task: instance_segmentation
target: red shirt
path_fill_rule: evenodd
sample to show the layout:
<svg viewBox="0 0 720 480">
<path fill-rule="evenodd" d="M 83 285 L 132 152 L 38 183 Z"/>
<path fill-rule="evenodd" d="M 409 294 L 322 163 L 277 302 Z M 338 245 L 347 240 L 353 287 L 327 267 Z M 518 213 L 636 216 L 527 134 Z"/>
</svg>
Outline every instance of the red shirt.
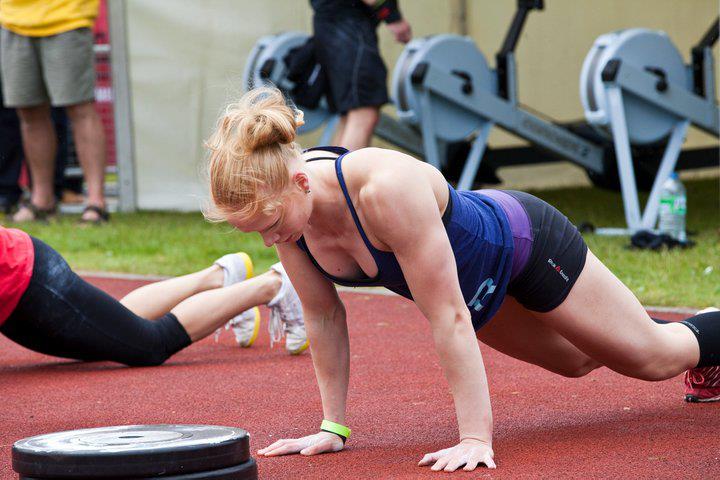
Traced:
<svg viewBox="0 0 720 480">
<path fill-rule="evenodd" d="M 4 228 L 0 226 L 0 326 L 8 318 L 17 305 L 21 297 L 27 288 L 31 278 L 34 264 L 34 249 L 30 236 L 21 230 Z"/>
</svg>

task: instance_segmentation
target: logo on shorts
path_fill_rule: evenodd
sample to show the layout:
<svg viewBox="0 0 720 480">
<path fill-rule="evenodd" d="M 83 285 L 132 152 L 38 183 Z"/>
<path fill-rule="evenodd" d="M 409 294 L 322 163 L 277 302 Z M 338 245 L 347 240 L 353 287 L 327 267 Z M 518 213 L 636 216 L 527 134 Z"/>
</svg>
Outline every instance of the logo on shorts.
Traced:
<svg viewBox="0 0 720 480">
<path fill-rule="evenodd" d="M 492 278 L 487 278 L 480 286 L 474 296 L 471 300 L 467 305 L 471 310 L 480 311 L 484 306 L 483 302 L 484 302 L 486 298 L 494 292 L 497 286 Z"/>
<path fill-rule="evenodd" d="M 556 264 L 556 263 L 553 259 L 549 258 L 548 260 L 548 264 L 567 282 L 569 281 L 569 278 L 567 274 L 565 274 L 561 266 Z"/>
</svg>

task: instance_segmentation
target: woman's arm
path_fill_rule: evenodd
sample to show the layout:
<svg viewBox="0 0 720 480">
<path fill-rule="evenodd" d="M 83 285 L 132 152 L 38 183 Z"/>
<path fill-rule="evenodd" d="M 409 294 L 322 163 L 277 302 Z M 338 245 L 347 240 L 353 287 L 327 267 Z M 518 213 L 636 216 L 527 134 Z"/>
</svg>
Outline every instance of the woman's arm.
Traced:
<svg viewBox="0 0 720 480">
<path fill-rule="evenodd" d="M 341 424 L 345 424 L 345 412 L 349 378 L 349 341 L 344 307 L 332 283 L 320 274 L 309 260 L 306 254 L 293 244 L 279 244 L 277 247 L 280 258 L 301 300 L 305 324 L 312 353 L 312 357 L 322 401 L 324 419 Z M 343 449 L 343 443 L 340 437 L 332 433 L 320 432 L 320 433 L 297 439 L 280 440 L 258 452 L 263 455 L 270 456 L 297 453 L 308 455 L 331 451 L 337 451 Z"/>
<path fill-rule="evenodd" d="M 456 409 L 461 444 L 452 449 L 425 456 L 421 464 L 436 462 L 432 469 L 454 470 L 465 463 L 466 469 L 473 470 L 479 461 L 494 467 L 492 459 L 492 415 L 486 376 L 481 354 L 469 313 L 459 286 L 455 260 L 437 205 L 430 182 L 417 161 L 403 165 L 392 166 L 381 172 L 376 170 L 360 191 L 359 203 L 367 226 L 375 238 L 389 247 L 398 260 L 415 302 L 429 321 L 439 359 L 452 390 Z"/>
</svg>

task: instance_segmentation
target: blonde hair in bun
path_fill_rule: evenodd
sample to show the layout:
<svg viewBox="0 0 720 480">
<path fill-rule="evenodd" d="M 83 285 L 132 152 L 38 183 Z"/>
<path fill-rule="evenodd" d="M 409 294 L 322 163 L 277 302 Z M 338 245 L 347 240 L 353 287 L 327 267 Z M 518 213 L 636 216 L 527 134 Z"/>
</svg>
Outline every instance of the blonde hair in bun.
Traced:
<svg viewBox="0 0 720 480">
<path fill-rule="evenodd" d="M 229 215 L 237 215 L 243 218 L 248 218 L 257 212 L 270 213 L 281 203 L 278 193 L 284 191 L 290 181 L 288 163 L 299 158 L 302 152 L 295 142 L 297 127 L 302 124 L 302 118 L 293 107 L 288 106 L 281 92 L 274 88 L 263 87 L 251 90 L 242 96 L 239 101 L 229 104 L 218 120 L 215 130 L 205 143 L 210 152 L 207 169 L 212 205 L 204 212 L 207 219 L 214 221 L 225 221 Z"/>
</svg>

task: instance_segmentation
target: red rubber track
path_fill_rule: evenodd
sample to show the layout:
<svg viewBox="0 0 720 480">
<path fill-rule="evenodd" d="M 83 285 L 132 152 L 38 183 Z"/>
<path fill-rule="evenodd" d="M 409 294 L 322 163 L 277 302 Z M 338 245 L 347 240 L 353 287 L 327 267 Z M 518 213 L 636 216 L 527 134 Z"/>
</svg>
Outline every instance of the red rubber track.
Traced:
<svg viewBox="0 0 720 480">
<path fill-rule="evenodd" d="M 12 442 L 28 436 L 61 430 L 123 424 L 166 423 L 199 423 L 241 426 L 251 432 L 251 450 L 258 461 L 260 478 L 283 479 L 437 478 L 445 475 L 415 465 L 424 453 L 454 445 L 458 434 L 450 392 L 438 364 L 427 323 L 410 302 L 397 297 L 343 293 L 348 310 L 351 343 L 352 367 L 347 423 L 354 429 L 347 451 L 307 458 L 298 456 L 257 458 L 255 451 L 277 439 L 315 432 L 323 416 L 309 354 L 290 358 L 281 346 L 270 349 L 265 324 L 258 342 L 250 349 L 238 349 L 228 331 L 216 343 L 210 337 L 177 354 L 161 367 L 129 368 L 110 363 L 81 363 L 35 354 L 0 336 L 0 479 L 15 478 L 9 461 Z M 524 478 L 717 478 L 720 465 L 720 405 L 683 403 L 681 378 L 655 383 L 641 382 L 601 369 L 581 379 L 566 379 L 482 347 L 490 384 L 495 423 L 494 447 L 499 470 L 480 469 L 472 473 L 456 472 L 455 477 L 511 479 Z M 131 281 L 89 279 L 118 298 L 139 284 Z"/>
</svg>

